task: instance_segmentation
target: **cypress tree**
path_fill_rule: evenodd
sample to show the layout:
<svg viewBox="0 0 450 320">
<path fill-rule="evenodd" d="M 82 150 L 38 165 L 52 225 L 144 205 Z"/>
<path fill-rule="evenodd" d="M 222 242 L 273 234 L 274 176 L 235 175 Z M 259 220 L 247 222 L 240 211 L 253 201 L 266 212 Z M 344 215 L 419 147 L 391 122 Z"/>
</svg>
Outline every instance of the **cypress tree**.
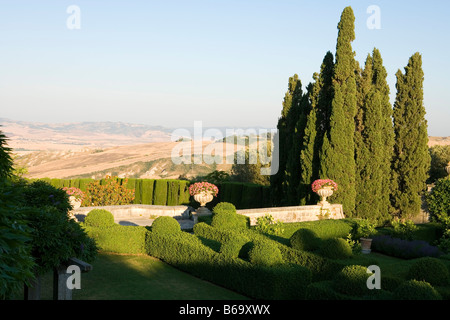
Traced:
<svg viewBox="0 0 450 320">
<path fill-rule="evenodd" d="M 362 73 L 359 88 L 359 107 L 356 118 L 355 142 L 356 184 L 357 189 L 355 215 L 361 218 L 365 218 L 373 220 L 382 220 L 381 215 L 381 207 L 383 175 L 381 167 L 384 158 L 382 133 L 382 109 L 381 94 L 373 84 L 373 61 L 370 55 L 366 59 L 365 67 Z"/>
<path fill-rule="evenodd" d="M 293 96 L 298 97 L 299 90 L 301 90 L 301 83 L 296 73 L 295 75 L 289 78 L 288 86 L 288 90 L 285 95 L 282 105 L 283 106 L 281 116 L 278 121 L 277 127 L 279 144 L 273 148 L 278 151 L 279 159 L 279 168 L 277 173 L 270 176 L 271 194 L 273 204 L 278 206 L 287 204 L 286 193 L 287 195 L 287 189 L 286 166 L 292 141 L 292 133 L 294 132 L 294 128 L 292 118 L 296 113 L 296 111 L 291 111 L 291 108 L 296 101 Z"/>
<path fill-rule="evenodd" d="M 387 80 L 387 72 L 383 64 L 381 55 L 378 49 L 375 47 L 372 54 L 373 58 L 373 74 L 372 83 L 375 89 L 380 95 L 381 110 L 380 127 L 381 125 L 383 151 L 382 149 L 383 156 L 380 160 L 380 166 L 382 178 L 382 191 L 380 195 L 380 205 L 379 209 L 381 218 L 388 218 L 392 210 L 390 199 L 390 195 L 392 187 L 392 169 L 391 169 L 393 157 L 394 143 L 393 112 L 393 108 L 390 102 L 390 89 Z"/>
<path fill-rule="evenodd" d="M 320 177 L 332 179 L 339 185 L 339 190 L 335 192 L 334 201 L 343 205 L 344 213 L 348 216 L 354 215 L 356 194 L 355 183 L 355 172 L 356 168 L 354 155 L 355 151 L 354 137 L 355 125 L 354 119 L 356 114 L 356 78 L 355 71 L 356 67 L 355 54 L 352 49 L 351 42 L 355 39 L 354 24 L 355 18 L 351 7 L 346 7 L 341 15 L 341 19 L 338 25 L 338 36 L 336 50 L 336 62 L 334 66 L 334 71 L 332 87 L 333 93 L 333 97 L 331 107 L 329 132 L 324 136 L 321 157 Z"/>
<path fill-rule="evenodd" d="M 315 73 L 313 76 L 314 82 L 309 84 L 307 88 L 307 96 L 309 104 L 307 109 L 308 115 L 304 133 L 303 144 L 300 156 L 301 167 L 300 171 L 301 175 L 298 187 L 299 198 L 301 199 L 300 204 L 312 204 L 318 197 L 311 191 L 311 185 L 314 180 L 319 178 L 320 159 L 319 154 L 322 145 L 324 134 L 329 127 L 329 121 L 330 107 L 332 95 L 331 87 L 334 62 L 332 52 L 327 52 L 322 63 L 320 74 Z"/>
<path fill-rule="evenodd" d="M 395 215 L 405 218 L 416 216 L 420 211 L 421 205 L 421 193 L 425 190 L 426 186 L 427 174 L 430 167 L 430 156 L 428 152 L 428 145 L 427 122 L 425 119 L 425 109 L 423 103 L 423 84 L 424 74 L 422 68 L 422 57 L 418 52 L 409 58 L 409 61 L 403 74 L 399 69 L 396 74 L 397 81 L 396 86 L 397 91 L 394 106 L 393 113 L 395 140 L 393 164 L 393 179 L 392 202 L 395 209 Z"/>
</svg>

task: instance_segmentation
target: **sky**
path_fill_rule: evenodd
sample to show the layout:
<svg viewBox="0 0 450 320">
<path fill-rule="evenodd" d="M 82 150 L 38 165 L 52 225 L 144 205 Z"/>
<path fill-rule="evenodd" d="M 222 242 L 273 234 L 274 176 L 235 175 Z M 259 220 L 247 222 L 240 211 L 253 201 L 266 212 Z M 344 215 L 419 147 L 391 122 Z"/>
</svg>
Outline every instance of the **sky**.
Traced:
<svg viewBox="0 0 450 320">
<path fill-rule="evenodd" d="M 304 88 L 311 81 L 313 73 L 318 71 L 327 51 L 335 52 L 338 22 L 343 9 L 348 5 L 354 9 L 356 39 L 352 44 L 358 61 L 362 65 L 375 46 L 380 50 L 388 76 L 392 104 L 395 98 L 395 73 L 406 66 L 410 57 L 416 52 L 422 53 L 424 75 L 424 102 L 429 136 L 450 136 L 450 90 L 448 76 L 450 69 L 450 2 L 446 0 L 412 1 L 367 1 L 235 0 L 151 1 L 135 0 L 109 1 L 91 0 L 0 0 L 0 117 L 15 120 L 43 122 L 117 121 L 177 128 L 192 127 L 195 121 L 202 121 L 203 127 L 276 127 L 289 77 L 298 73 Z M 369 9 L 377 5 L 379 15 Z M 79 11 L 68 10 L 74 5 Z"/>
</svg>

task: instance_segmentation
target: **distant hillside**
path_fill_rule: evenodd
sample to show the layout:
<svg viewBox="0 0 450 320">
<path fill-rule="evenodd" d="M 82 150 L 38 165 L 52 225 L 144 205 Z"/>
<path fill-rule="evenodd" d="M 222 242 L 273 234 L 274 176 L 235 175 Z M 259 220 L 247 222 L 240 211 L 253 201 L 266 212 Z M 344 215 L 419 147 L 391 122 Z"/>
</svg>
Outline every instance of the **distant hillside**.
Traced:
<svg viewBox="0 0 450 320">
<path fill-rule="evenodd" d="M 84 148 L 101 147 L 109 147 L 142 143 L 170 141 L 171 130 L 158 126 L 154 126 L 116 122 L 91 122 L 69 123 L 59 123 L 55 124 L 18 121 L 0 118 L 0 130 L 9 138 L 8 145 L 19 152 L 47 150 L 79 150 Z"/>
</svg>

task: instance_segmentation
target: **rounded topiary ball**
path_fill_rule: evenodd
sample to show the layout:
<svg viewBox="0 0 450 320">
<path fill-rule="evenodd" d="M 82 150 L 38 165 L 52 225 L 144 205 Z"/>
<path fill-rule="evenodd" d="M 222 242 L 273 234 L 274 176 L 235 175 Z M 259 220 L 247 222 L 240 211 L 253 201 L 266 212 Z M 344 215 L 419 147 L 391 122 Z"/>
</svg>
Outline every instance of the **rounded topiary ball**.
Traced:
<svg viewBox="0 0 450 320">
<path fill-rule="evenodd" d="M 343 294 L 354 296 L 359 296 L 368 294 L 372 291 L 367 287 L 367 280 L 371 274 L 367 272 L 367 268 L 363 266 L 359 265 L 350 265 L 345 267 L 339 272 L 334 280 L 333 285 L 334 289 L 339 292 Z"/>
<path fill-rule="evenodd" d="M 416 260 L 410 267 L 408 271 L 407 278 L 411 280 L 414 279 L 414 280 L 425 281 L 433 285 L 445 285 L 449 283 L 449 271 L 445 264 L 436 258 L 430 257 L 424 257 Z"/>
<path fill-rule="evenodd" d="M 236 213 L 228 212 L 225 211 L 214 214 L 211 221 L 211 226 L 221 229 L 242 229 L 246 228 L 247 224 L 245 217 L 241 216 Z"/>
<path fill-rule="evenodd" d="M 223 212 L 230 213 L 237 213 L 236 208 L 232 203 L 226 202 L 221 202 L 217 204 L 212 210 L 213 215 L 216 214 Z"/>
<path fill-rule="evenodd" d="M 114 219 L 114 217 L 112 213 L 104 209 L 92 209 L 86 216 L 84 220 L 84 222 L 87 226 L 96 227 L 110 227 L 114 225 L 115 224 Z"/>
<path fill-rule="evenodd" d="M 331 238 L 323 241 L 319 250 L 320 254 L 325 257 L 332 259 L 344 259 L 352 257 L 353 253 L 351 248 L 347 241 L 341 238 Z"/>
<path fill-rule="evenodd" d="M 438 292 L 429 282 L 413 280 L 409 280 L 404 282 L 395 289 L 393 296 L 395 300 L 441 300 L 442 298 Z"/>
<path fill-rule="evenodd" d="M 309 229 L 305 229 L 303 228 L 298 230 L 291 236 L 290 241 L 291 247 L 298 250 L 310 251 L 314 251 L 315 250 L 319 247 L 319 243 L 320 239 L 319 238 L 315 232 Z"/>
<path fill-rule="evenodd" d="M 160 216 L 154 220 L 151 226 L 151 228 L 152 232 L 160 234 L 171 234 L 176 233 L 181 231 L 181 227 L 177 220 L 175 218 L 167 216 Z"/>
<path fill-rule="evenodd" d="M 254 264 L 268 266 L 272 266 L 278 264 L 283 263 L 283 258 L 280 250 L 276 244 L 270 241 L 256 241 L 253 245 L 248 254 L 250 262 Z"/>
</svg>

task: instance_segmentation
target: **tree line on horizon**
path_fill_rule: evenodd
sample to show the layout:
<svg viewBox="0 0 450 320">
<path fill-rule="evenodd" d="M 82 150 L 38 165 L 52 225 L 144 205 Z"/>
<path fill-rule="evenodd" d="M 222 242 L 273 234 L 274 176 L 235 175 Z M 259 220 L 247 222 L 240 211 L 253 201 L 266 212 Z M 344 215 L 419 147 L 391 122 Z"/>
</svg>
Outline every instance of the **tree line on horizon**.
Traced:
<svg viewBox="0 0 450 320">
<path fill-rule="evenodd" d="M 333 202 L 342 204 L 347 217 L 365 218 L 380 222 L 387 221 L 394 216 L 401 218 L 409 218 L 419 214 L 421 206 L 421 194 L 426 188 L 430 159 L 428 144 L 427 124 L 423 102 L 423 80 L 422 59 L 420 53 L 413 53 L 403 71 L 398 70 L 396 74 L 396 95 L 394 105 L 389 102 L 390 89 L 387 82 L 387 74 L 380 52 L 376 47 L 367 57 L 362 68 L 356 58 L 351 44 L 355 39 L 355 17 L 351 6 L 343 10 L 338 26 L 338 34 L 335 56 L 328 50 L 320 67 L 320 71 L 313 74 L 313 79 L 303 91 L 301 81 L 297 74 L 290 77 L 277 126 L 279 138 L 279 171 L 270 178 L 273 205 L 281 206 L 315 204 L 319 197 L 311 191 L 311 183 L 317 179 L 332 179 L 339 185 L 333 196 Z"/>
</svg>

